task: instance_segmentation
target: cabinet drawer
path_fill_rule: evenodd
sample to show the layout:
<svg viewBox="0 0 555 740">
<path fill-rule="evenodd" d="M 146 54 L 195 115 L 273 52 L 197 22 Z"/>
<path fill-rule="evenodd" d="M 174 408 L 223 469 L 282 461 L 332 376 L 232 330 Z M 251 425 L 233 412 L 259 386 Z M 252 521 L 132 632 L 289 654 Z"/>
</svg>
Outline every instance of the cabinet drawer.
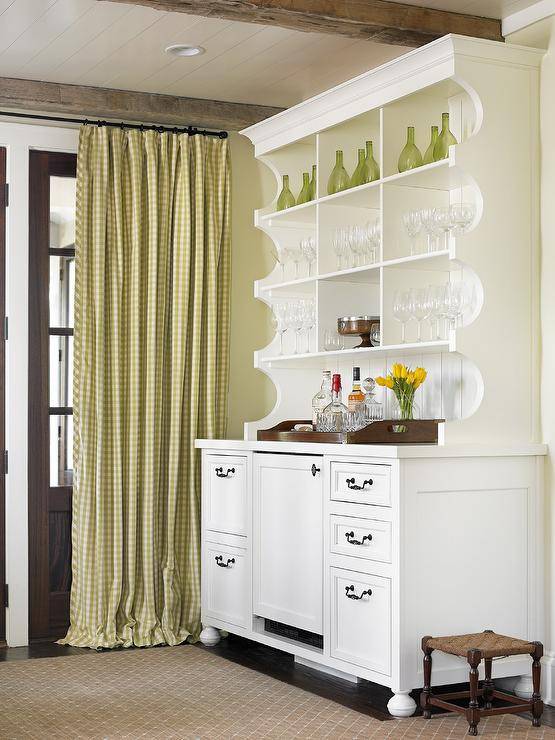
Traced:
<svg viewBox="0 0 555 740">
<path fill-rule="evenodd" d="M 247 504 L 248 482 L 248 469 L 246 457 L 207 455 L 205 459 L 204 472 L 204 528 L 208 530 L 245 536 L 247 532 Z"/>
<path fill-rule="evenodd" d="M 242 627 L 248 627 L 249 607 L 249 580 L 247 552 L 241 549 L 215 544 L 209 542 L 204 544 L 203 553 L 202 584 L 203 600 L 203 620 L 212 617 Z"/>
<path fill-rule="evenodd" d="M 332 657 L 387 675 L 391 674 L 391 583 L 390 579 L 332 567 L 330 571 L 331 602 L 330 641 L 330 653 Z"/>
<path fill-rule="evenodd" d="M 331 500 L 386 506 L 391 506 L 390 475 L 390 467 L 386 465 L 375 465 L 359 463 L 349 463 L 331 462 Z"/>
<path fill-rule="evenodd" d="M 391 522 L 371 519 L 361 519 L 353 517 L 345 517 L 334 515 L 330 517 L 331 530 L 330 543 L 330 551 L 335 554 L 353 556 L 369 560 L 390 563 L 392 546 Z"/>
</svg>

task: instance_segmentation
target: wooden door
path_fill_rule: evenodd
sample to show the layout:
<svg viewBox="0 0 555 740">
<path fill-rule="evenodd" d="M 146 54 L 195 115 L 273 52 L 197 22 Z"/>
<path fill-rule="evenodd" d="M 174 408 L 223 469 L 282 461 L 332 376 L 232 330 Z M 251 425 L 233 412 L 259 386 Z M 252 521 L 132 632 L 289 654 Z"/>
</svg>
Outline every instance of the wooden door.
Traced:
<svg viewBox="0 0 555 740">
<path fill-rule="evenodd" d="M 7 601 L 5 558 L 5 479 L 6 467 L 5 440 L 5 322 L 2 329 L 2 337 L 0 343 L 0 453 L 2 457 L 0 464 L 0 595 L 0 640 L 5 640 L 5 608 Z M 0 316 L 4 322 L 5 308 L 5 245 L 6 211 L 8 203 L 8 193 L 6 181 L 6 148 L 0 148 Z"/>
<path fill-rule="evenodd" d="M 323 572 L 323 520 L 322 457 L 305 455 L 256 454 L 254 468 L 253 565 L 254 583 L 253 594 L 255 615 L 267 618 L 321 635 L 323 618 L 322 590 Z"/>
<path fill-rule="evenodd" d="M 29 174 L 30 209 L 29 222 L 29 553 L 29 639 L 55 639 L 64 635 L 69 623 L 69 602 L 71 575 L 72 430 L 73 291 L 75 271 L 75 194 L 76 154 L 31 150 Z"/>
</svg>

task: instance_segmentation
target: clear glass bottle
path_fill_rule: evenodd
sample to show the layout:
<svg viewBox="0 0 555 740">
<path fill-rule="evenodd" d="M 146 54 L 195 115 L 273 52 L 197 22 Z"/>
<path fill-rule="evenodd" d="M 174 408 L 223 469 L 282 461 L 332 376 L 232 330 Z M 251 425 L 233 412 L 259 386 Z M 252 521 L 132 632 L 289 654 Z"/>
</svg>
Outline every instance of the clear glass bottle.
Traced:
<svg viewBox="0 0 555 740">
<path fill-rule="evenodd" d="M 318 416 L 331 401 L 331 371 L 325 370 L 322 375 L 322 381 L 320 390 L 315 394 L 312 400 L 312 421 L 315 429 L 318 420 Z"/>
<path fill-rule="evenodd" d="M 442 113 L 442 128 L 434 147 L 434 161 L 439 161 L 449 157 L 449 147 L 458 143 L 455 137 L 451 132 L 449 128 L 449 113 Z"/>
<path fill-rule="evenodd" d="M 350 187 L 355 187 L 370 182 L 370 173 L 366 161 L 366 154 L 364 149 L 358 149 L 358 160 L 356 168 L 354 171 L 350 181 Z"/>
<path fill-rule="evenodd" d="M 418 167 L 422 165 L 422 156 L 420 150 L 416 147 L 414 138 L 415 130 L 413 126 L 409 126 L 407 129 L 407 142 L 399 157 L 398 164 L 398 171 L 403 172 Z"/>
<path fill-rule="evenodd" d="M 380 169 L 378 164 L 374 157 L 373 152 L 373 142 L 369 139 L 366 143 L 366 162 L 369 172 L 370 177 L 369 181 L 374 181 L 380 179 Z"/>
<path fill-rule="evenodd" d="M 330 175 L 327 186 L 327 190 L 328 194 L 333 194 L 349 188 L 350 186 L 350 178 L 343 164 L 343 150 L 336 150 L 336 160 L 335 165 Z"/>
<path fill-rule="evenodd" d="M 354 412 L 360 410 L 364 403 L 364 395 L 362 392 L 360 382 L 360 367 L 353 367 L 353 383 L 351 392 L 348 397 L 347 406 L 348 410 Z"/>
<path fill-rule="evenodd" d="M 342 403 L 341 382 L 341 374 L 334 374 L 332 378 L 332 390 L 331 388 L 332 400 L 324 409 L 320 417 L 319 430 L 323 427 L 322 431 L 338 432 L 343 431 L 345 427 L 345 422 L 348 411 L 347 407 Z"/>
<path fill-rule="evenodd" d="M 434 150 L 438 137 L 438 126 L 433 125 L 431 128 L 431 138 L 430 143 L 424 155 L 423 160 L 423 164 L 429 164 L 435 162 L 434 155 Z"/>
<path fill-rule="evenodd" d="M 289 187 L 289 175 L 283 175 L 283 180 L 282 189 L 279 196 L 277 202 L 277 211 L 284 210 L 293 206 L 296 204 L 295 198 Z"/>
<path fill-rule="evenodd" d="M 302 179 L 302 187 L 296 202 L 297 206 L 298 205 L 309 202 L 311 199 L 310 176 L 308 172 L 303 172 Z"/>
<path fill-rule="evenodd" d="M 375 400 L 375 391 L 376 383 L 374 378 L 369 377 L 364 379 L 362 385 L 365 393 L 364 400 L 364 412 L 365 420 L 369 423 L 376 421 L 381 421 L 384 417 L 383 404 Z"/>
<path fill-rule="evenodd" d="M 310 200 L 316 199 L 317 189 L 317 165 L 312 165 L 312 174 L 310 182 Z"/>
</svg>

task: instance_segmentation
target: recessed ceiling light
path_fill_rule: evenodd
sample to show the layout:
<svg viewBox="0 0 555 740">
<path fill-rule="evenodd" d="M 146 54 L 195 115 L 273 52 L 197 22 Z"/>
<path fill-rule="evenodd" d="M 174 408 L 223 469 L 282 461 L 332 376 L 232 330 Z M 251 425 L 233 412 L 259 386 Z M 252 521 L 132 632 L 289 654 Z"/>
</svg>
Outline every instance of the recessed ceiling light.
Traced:
<svg viewBox="0 0 555 740">
<path fill-rule="evenodd" d="M 173 44 L 165 48 L 165 53 L 176 56 L 186 56 L 184 57 L 199 55 L 203 54 L 205 51 L 204 47 L 186 44 Z"/>
</svg>

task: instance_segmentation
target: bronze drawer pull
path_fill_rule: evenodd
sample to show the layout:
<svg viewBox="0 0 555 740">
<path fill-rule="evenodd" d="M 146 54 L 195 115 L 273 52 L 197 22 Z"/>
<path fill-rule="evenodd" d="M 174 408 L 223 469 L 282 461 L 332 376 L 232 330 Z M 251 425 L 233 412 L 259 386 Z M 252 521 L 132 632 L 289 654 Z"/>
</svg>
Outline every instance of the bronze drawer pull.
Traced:
<svg viewBox="0 0 555 740">
<path fill-rule="evenodd" d="M 361 486 L 355 483 L 355 478 L 347 478 L 346 481 L 347 485 L 350 490 L 364 490 L 367 485 L 370 486 L 374 484 L 372 479 L 365 480 Z"/>
<path fill-rule="evenodd" d="M 223 467 L 218 467 L 220 468 L 215 468 L 215 472 L 217 477 L 222 478 L 226 478 L 230 477 L 231 474 L 235 474 L 235 468 L 228 468 L 225 474 L 223 471 Z"/>
<path fill-rule="evenodd" d="M 372 595 L 372 591 L 369 587 L 366 591 L 365 589 L 359 596 L 354 591 L 354 585 L 350 585 L 345 587 L 346 593 L 347 598 L 355 600 L 362 600 L 365 595 L 370 596 Z"/>
<path fill-rule="evenodd" d="M 359 545 L 363 545 L 366 540 L 371 541 L 372 539 L 372 534 L 364 535 L 361 541 L 354 539 L 354 531 L 350 531 L 345 533 L 345 538 L 346 536 L 348 544 Z"/>
<path fill-rule="evenodd" d="M 223 556 L 219 555 L 220 556 L 215 556 L 215 558 L 216 564 L 220 567 L 226 568 L 230 567 L 230 564 L 235 564 L 235 558 L 227 559 L 227 563 L 223 563 Z"/>
</svg>

